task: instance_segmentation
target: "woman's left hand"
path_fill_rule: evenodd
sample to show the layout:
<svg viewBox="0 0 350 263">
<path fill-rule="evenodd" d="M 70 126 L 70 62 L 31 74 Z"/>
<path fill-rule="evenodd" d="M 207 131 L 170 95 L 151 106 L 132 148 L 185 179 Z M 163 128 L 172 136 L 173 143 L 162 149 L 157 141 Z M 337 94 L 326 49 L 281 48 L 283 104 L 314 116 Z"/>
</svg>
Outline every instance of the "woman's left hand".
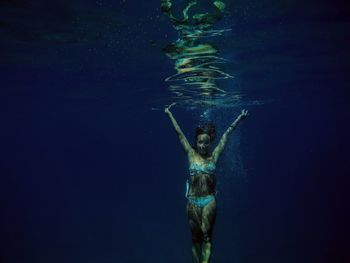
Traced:
<svg viewBox="0 0 350 263">
<path fill-rule="evenodd" d="M 175 103 L 175 102 L 169 105 L 169 106 L 165 108 L 165 114 L 169 115 L 170 113 L 171 115 L 170 108 L 177 103 Z"/>
</svg>

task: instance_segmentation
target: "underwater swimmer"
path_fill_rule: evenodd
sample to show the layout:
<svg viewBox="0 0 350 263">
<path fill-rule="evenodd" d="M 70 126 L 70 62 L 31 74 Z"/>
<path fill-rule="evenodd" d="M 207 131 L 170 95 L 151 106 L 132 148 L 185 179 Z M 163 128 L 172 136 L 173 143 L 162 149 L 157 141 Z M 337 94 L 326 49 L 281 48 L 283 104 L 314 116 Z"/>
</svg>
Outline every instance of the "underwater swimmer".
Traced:
<svg viewBox="0 0 350 263">
<path fill-rule="evenodd" d="M 216 191 L 216 180 L 215 175 L 216 163 L 226 144 L 229 135 L 236 127 L 239 122 L 249 115 L 247 110 L 242 110 L 240 115 L 236 119 L 229 127 L 222 136 L 216 148 L 211 152 L 210 150 L 216 134 L 216 130 L 213 124 L 208 124 L 197 127 L 195 133 L 195 144 L 192 148 L 169 109 L 175 104 L 175 103 L 165 108 L 165 113 L 170 119 L 180 140 L 184 150 L 187 155 L 189 163 L 189 171 L 190 175 L 186 185 L 187 211 L 187 215 L 192 235 L 192 259 L 193 263 L 209 263 L 212 245 L 211 243 L 213 227 L 216 219 L 216 201 L 215 197 Z"/>
</svg>

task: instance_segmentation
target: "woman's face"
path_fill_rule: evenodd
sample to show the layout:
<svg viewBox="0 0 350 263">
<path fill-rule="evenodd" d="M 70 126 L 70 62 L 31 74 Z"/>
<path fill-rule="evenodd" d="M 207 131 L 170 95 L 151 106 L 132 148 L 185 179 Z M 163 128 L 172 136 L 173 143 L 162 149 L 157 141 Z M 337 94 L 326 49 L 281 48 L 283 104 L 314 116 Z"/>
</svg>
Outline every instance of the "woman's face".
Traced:
<svg viewBox="0 0 350 263">
<path fill-rule="evenodd" d="M 196 143 L 197 150 L 200 155 L 207 155 L 207 154 L 209 151 L 211 143 L 210 140 L 210 136 L 207 134 L 201 134 L 197 136 L 197 140 Z"/>
</svg>

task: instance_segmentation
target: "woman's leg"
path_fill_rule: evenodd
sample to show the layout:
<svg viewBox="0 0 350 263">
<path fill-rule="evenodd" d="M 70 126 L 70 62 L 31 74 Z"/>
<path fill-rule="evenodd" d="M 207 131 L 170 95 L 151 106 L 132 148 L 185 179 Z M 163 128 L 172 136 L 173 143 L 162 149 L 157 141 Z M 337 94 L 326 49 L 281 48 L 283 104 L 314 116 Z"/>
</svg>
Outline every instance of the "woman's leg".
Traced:
<svg viewBox="0 0 350 263">
<path fill-rule="evenodd" d="M 203 235 L 202 252 L 202 263 L 208 263 L 210 260 L 212 243 L 211 242 L 212 237 L 212 233 L 216 217 L 216 201 L 214 198 L 214 200 L 205 206 L 202 211 L 201 230 Z"/>
<path fill-rule="evenodd" d="M 201 208 L 200 208 L 189 202 L 187 204 L 187 215 L 191 231 L 192 237 L 192 262 L 195 263 L 200 263 L 202 251 L 202 239 L 203 237 L 201 227 L 201 216 L 202 218 Z"/>
</svg>

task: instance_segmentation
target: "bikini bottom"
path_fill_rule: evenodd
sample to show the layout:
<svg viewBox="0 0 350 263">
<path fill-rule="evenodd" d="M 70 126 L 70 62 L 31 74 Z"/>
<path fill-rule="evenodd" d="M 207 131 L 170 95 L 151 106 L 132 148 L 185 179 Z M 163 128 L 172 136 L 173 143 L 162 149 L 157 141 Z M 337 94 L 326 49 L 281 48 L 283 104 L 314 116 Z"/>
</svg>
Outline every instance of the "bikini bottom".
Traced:
<svg viewBox="0 0 350 263">
<path fill-rule="evenodd" d="M 206 195 L 208 196 L 199 197 L 189 196 L 186 198 L 190 201 L 189 202 L 200 208 L 202 208 L 206 206 L 208 204 L 215 199 L 215 196 L 213 195 Z"/>
</svg>

